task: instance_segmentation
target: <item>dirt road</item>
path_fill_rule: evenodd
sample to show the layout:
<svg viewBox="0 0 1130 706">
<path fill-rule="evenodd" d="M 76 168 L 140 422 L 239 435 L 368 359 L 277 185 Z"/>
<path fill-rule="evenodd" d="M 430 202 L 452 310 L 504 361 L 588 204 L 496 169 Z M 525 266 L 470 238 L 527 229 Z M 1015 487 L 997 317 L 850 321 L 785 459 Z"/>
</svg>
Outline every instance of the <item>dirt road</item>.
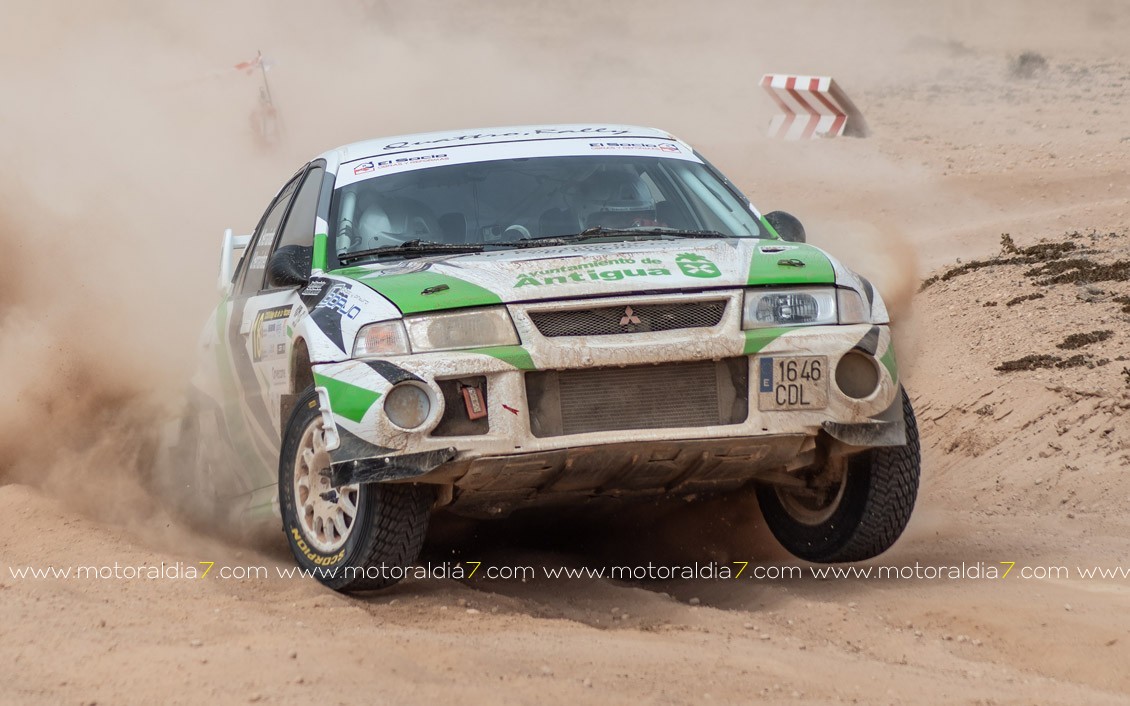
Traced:
<svg viewBox="0 0 1130 706">
<path fill-rule="evenodd" d="M 484 16 L 468 4 L 355 2 L 334 8 L 108 3 L 99 10 L 5 0 L 0 88 L 22 100 L 0 104 L 0 155 L 9 167 L 0 182 L 6 292 L 0 295 L 0 359 L 11 380 L 0 423 L 0 703 L 435 703 L 641 703 L 856 702 L 1102 703 L 1130 701 L 1130 574 L 1128 496 L 1130 381 L 1126 274 L 1107 279 L 1000 253 L 1005 232 L 1019 250 L 1044 241 L 1073 243 L 1071 254 L 1102 266 L 1130 259 L 1130 47 L 1130 11 L 1118 2 L 905 4 L 721 3 L 695 14 L 674 3 L 506 3 Z M 601 118 L 664 125 L 696 144 L 766 209 L 785 208 L 803 217 L 811 238 L 875 279 L 899 319 L 901 359 L 924 439 L 924 485 L 909 530 L 891 552 L 840 577 L 790 559 L 771 541 L 749 497 L 645 510 L 595 529 L 579 524 L 438 526 L 423 560 L 433 573 L 375 595 L 344 597 L 296 576 L 280 535 L 240 546 L 179 527 L 142 489 L 146 436 L 191 369 L 192 340 L 211 303 L 216 233 L 227 224 L 249 224 L 290 170 L 309 154 L 359 137 L 464 125 Z M 753 88 L 761 71 L 833 73 L 866 114 L 873 137 L 783 145 L 762 137 L 771 104 Z M 267 149 L 246 134 L 256 84 L 229 67 L 260 49 L 276 60 L 271 76 L 285 126 L 285 141 Z M 713 568 L 714 577 L 620 580 L 588 576 L 584 569 L 651 566 Z M 919 290 L 923 278 L 973 261 L 989 262 Z M 1047 366 L 1002 373 L 997 366 L 1039 354 Z M 311 50 L 310 26 L 335 29 L 337 39 Z M 305 105 L 315 89 L 355 98 Z M 1111 332 L 1073 349 L 1069 335 Z M 486 572 L 528 570 L 524 577 L 491 579 Z M 473 578 L 433 576 L 479 566 Z M 75 578 L 79 566 L 96 568 L 103 578 Z"/>
</svg>

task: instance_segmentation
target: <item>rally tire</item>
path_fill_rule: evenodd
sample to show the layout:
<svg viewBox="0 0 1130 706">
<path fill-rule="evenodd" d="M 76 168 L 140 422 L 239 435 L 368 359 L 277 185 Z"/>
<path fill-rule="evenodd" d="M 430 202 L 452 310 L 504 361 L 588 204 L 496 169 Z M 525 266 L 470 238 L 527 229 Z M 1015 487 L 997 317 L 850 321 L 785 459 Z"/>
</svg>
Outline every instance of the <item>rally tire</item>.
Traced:
<svg viewBox="0 0 1130 706">
<path fill-rule="evenodd" d="M 871 559 L 889 549 L 903 532 L 911 515 L 917 495 L 921 464 L 920 445 L 915 416 L 906 392 L 901 390 L 901 399 L 906 429 L 906 445 L 894 447 L 878 447 L 850 458 L 842 491 L 836 504 L 828 508 L 827 516 L 817 522 L 805 521 L 782 500 L 781 491 L 772 485 L 758 485 L 757 496 L 767 527 L 784 548 L 801 559 L 819 563 L 853 562 Z"/>
<path fill-rule="evenodd" d="M 343 592 L 382 589 L 397 583 L 405 570 L 418 559 L 425 540 L 435 492 L 428 486 L 411 484 L 365 484 L 352 487 L 355 512 L 342 544 L 329 550 L 319 546 L 309 527 L 300 517 L 296 497 L 296 467 L 300 467 L 299 450 L 304 440 L 321 428 L 321 415 L 317 396 L 311 386 L 299 397 L 286 427 L 279 462 L 279 500 L 285 534 L 292 552 L 299 566 L 329 588 Z"/>
</svg>

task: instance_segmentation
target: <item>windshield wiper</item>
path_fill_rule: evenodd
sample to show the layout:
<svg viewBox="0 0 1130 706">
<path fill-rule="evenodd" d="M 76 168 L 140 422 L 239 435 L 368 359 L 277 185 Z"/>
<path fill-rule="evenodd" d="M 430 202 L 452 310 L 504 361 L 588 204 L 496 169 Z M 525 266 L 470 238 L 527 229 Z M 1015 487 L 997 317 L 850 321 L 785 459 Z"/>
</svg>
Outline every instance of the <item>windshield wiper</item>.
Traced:
<svg viewBox="0 0 1130 706">
<path fill-rule="evenodd" d="M 598 238 L 622 236 L 635 236 L 687 238 L 730 238 L 734 236 L 711 230 L 689 230 L 663 227 L 621 228 L 616 229 L 600 226 L 596 226 L 572 235 L 545 236 L 534 238 L 524 238 L 513 243 L 516 247 L 533 247 L 558 245 Z"/>
<path fill-rule="evenodd" d="M 406 257 L 434 254 L 457 254 L 482 252 L 486 247 L 496 248 L 515 247 L 519 248 L 553 246 L 607 237 L 629 236 L 686 238 L 730 238 L 734 236 L 711 230 L 688 230 L 660 227 L 614 229 L 596 225 L 577 234 L 526 238 L 509 242 L 455 244 L 421 240 L 407 241 L 401 244 L 338 254 L 339 262 L 344 265 L 357 260 L 379 257 L 383 255 L 394 255 Z"/>
<path fill-rule="evenodd" d="M 356 260 L 384 255 L 415 256 L 433 254 L 453 254 L 482 252 L 485 247 L 481 244 L 458 244 L 427 241 L 417 239 L 393 246 L 386 246 L 353 252 L 339 253 L 338 258 L 343 265 Z"/>
</svg>

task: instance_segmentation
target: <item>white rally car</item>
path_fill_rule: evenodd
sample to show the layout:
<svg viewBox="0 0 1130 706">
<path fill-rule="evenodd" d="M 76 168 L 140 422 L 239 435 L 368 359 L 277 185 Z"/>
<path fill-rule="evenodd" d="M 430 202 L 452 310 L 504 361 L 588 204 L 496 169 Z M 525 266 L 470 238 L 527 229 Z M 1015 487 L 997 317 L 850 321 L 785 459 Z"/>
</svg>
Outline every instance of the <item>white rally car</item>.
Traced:
<svg viewBox="0 0 1130 706">
<path fill-rule="evenodd" d="M 915 418 L 898 376 L 886 307 L 872 285 L 805 240 L 799 221 L 781 212 L 763 215 L 688 144 L 660 130 L 618 125 L 555 125 L 412 135 L 356 143 L 327 152 L 302 167 L 278 193 L 250 236 L 224 235 L 220 281 L 223 297 L 201 339 L 202 361 L 175 449 L 187 463 L 180 481 L 211 504 L 281 523 L 297 561 L 339 591 L 384 587 L 419 556 L 431 512 L 441 509 L 474 517 L 500 517 L 516 509 L 726 492 L 754 483 L 765 519 L 780 543 L 800 558 L 820 562 L 862 561 L 887 550 L 906 526 L 917 493 L 920 458 Z"/>
</svg>

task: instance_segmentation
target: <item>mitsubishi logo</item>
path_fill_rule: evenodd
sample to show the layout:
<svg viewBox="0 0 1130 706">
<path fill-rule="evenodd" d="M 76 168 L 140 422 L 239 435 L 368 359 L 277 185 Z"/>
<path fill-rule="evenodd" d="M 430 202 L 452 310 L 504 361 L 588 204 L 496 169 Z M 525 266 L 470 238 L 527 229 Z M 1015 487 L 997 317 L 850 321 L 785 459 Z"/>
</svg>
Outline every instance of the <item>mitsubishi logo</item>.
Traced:
<svg viewBox="0 0 1130 706">
<path fill-rule="evenodd" d="M 626 326 L 630 324 L 640 324 L 641 322 L 639 318 L 634 313 L 631 307 L 627 306 L 624 311 L 624 315 L 620 321 L 620 326 Z"/>
</svg>

